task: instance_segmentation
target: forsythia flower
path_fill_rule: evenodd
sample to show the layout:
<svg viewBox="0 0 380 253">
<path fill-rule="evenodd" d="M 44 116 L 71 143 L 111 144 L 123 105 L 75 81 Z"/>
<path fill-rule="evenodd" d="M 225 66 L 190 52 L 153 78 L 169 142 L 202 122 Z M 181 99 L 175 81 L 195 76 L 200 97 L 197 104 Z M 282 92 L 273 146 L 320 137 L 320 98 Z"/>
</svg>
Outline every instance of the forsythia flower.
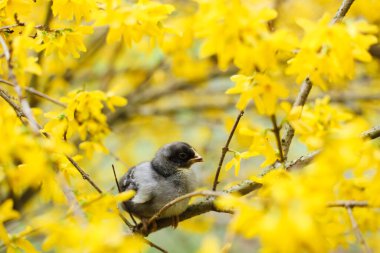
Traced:
<svg viewBox="0 0 380 253">
<path fill-rule="evenodd" d="M 10 199 L 8 199 L 2 203 L 0 207 L 0 240 L 7 248 L 7 252 L 18 252 L 19 250 L 23 250 L 26 252 L 37 253 L 37 252 L 31 243 L 27 240 L 23 238 L 25 234 L 29 232 L 28 228 L 17 235 L 9 235 L 3 223 L 6 221 L 14 219 L 19 218 L 19 213 L 13 209 L 13 201 Z"/>
<path fill-rule="evenodd" d="M 335 83 L 348 78 L 352 79 L 354 75 L 355 71 L 354 65 L 356 60 L 367 62 L 372 59 L 367 49 L 378 40 L 372 34 L 377 32 L 377 27 L 369 24 L 363 21 L 357 22 L 347 22 L 346 24 L 338 23 L 329 25 L 330 15 L 325 15 L 317 24 L 303 19 L 298 20 L 298 24 L 306 31 L 301 43 L 299 51 L 293 59 L 289 60 L 289 66 L 286 73 L 292 75 L 297 75 L 297 82 L 299 83 L 309 76 L 312 82 L 326 89 L 327 85 L 326 80 L 331 83 Z"/>
<path fill-rule="evenodd" d="M 107 105 L 110 110 L 114 110 L 114 106 L 124 106 L 127 102 L 124 98 L 116 96 L 108 96 L 104 93 L 100 91 L 94 91 L 90 92 L 84 91 L 74 91 L 69 93 L 67 97 L 61 98 L 62 102 L 67 103 L 67 108 L 62 113 L 48 113 L 46 116 L 53 119 L 45 125 L 44 130 L 61 139 L 67 140 L 78 131 L 81 140 L 86 142 L 81 143 L 81 147 L 87 151 L 87 154 L 92 154 L 93 150 L 107 151 L 101 142 L 105 136 L 110 132 L 107 124 L 106 117 L 103 113 L 104 103 Z"/>
<path fill-rule="evenodd" d="M 222 209 L 235 208 L 235 214 L 229 226 L 230 233 L 237 233 L 247 238 L 252 238 L 257 237 L 262 245 L 262 252 L 297 252 L 301 249 L 307 249 L 307 252 L 325 252 L 327 248 L 327 242 L 320 230 L 320 225 L 316 219 L 319 213 L 324 207 L 323 199 L 313 198 L 312 192 L 305 190 L 301 179 L 293 177 L 282 170 L 270 172 L 262 181 L 263 187 L 259 191 L 257 196 L 249 198 L 239 198 L 231 196 L 217 198 L 216 205 Z M 247 226 L 247 222 L 255 220 L 255 226 Z"/>
<path fill-rule="evenodd" d="M 324 138 L 329 134 L 333 132 L 340 131 L 344 127 L 343 123 L 346 122 L 352 118 L 352 115 L 340 109 L 329 104 L 330 99 L 327 95 L 325 98 L 316 100 L 314 106 L 307 105 L 303 108 L 301 116 L 297 119 L 293 118 L 290 123 L 295 130 L 296 134 L 298 134 L 301 141 L 302 141 L 311 149 L 317 149 L 322 147 L 324 142 Z"/>
<path fill-rule="evenodd" d="M 74 17 L 78 23 L 82 19 L 83 18 L 88 21 L 90 20 L 91 14 L 97 10 L 97 5 L 95 0 L 53 0 L 52 8 L 53 14 L 54 16 L 58 16 L 58 18 L 68 20 L 72 20 Z"/>
<path fill-rule="evenodd" d="M 244 110 L 250 100 L 254 100 L 257 109 L 260 114 L 269 115 L 273 115 L 275 112 L 278 98 L 284 98 L 288 96 L 288 91 L 286 87 L 281 83 L 275 81 L 268 76 L 260 73 L 256 73 L 250 76 L 240 75 L 235 75 L 231 77 L 231 81 L 235 82 L 235 87 L 231 88 L 226 91 L 227 94 L 241 94 L 238 102 L 236 106 L 239 110 Z"/>
<path fill-rule="evenodd" d="M 234 155 L 233 159 L 231 160 L 225 165 L 225 169 L 228 170 L 232 168 L 233 167 L 235 167 L 235 176 L 237 176 L 240 170 L 240 167 L 241 159 L 247 159 L 255 155 L 256 155 L 256 153 L 252 153 L 248 151 L 249 152 L 238 153 L 240 152 L 233 151 Z"/>
<path fill-rule="evenodd" d="M 93 33 L 93 29 L 91 27 L 83 26 L 81 27 L 76 27 L 74 28 L 51 31 L 38 31 L 38 36 L 40 40 L 42 45 L 42 49 L 45 49 L 45 54 L 49 55 L 56 52 L 62 61 L 67 55 L 71 55 L 75 58 L 79 58 L 80 56 L 79 52 L 86 52 L 86 48 L 83 39 L 84 35 Z"/>
<path fill-rule="evenodd" d="M 248 150 L 244 152 L 240 153 L 235 151 L 231 151 L 234 153 L 234 157 L 226 164 L 225 169 L 228 170 L 235 166 L 235 175 L 238 175 L 240 168 L 240 164 L 242 159 L 247 159 L 256 156 L 262 155 L 265 159 L 259 167 L 264 167 L 274 163 L 278 158 L 277 154 L 271 145 L 268 139 L 266 131 L 262 131 L 254 130 L 247 128 L 241 128 L 238 134 L 247 138 L 251 138 L 251 143 Z"/>
<path fill-rule="evenodd" d="M 108 0 L 104 11 L 100 12 L 95 25 L 108 25 L 110 29 L 107 36 L 107 42 L 110 43 L 118 41 L 122 38 L 130 47 L 133 42 L 137 42 L 141 40 L 144 35 L 148 35 L 155 39 L 161 39 L 165 30 L 162 26 L 161 22 L 167 18 L 167 17 L 175 8 L 171 5 L 158 3 L 144 0 L 140 0 L 137 4 L 131 4 L 113 0 Z"/>
<path fill-rule="evenodd" d="M 231 60 L 235 58 L 236 50 L 240 50 L 246 45 L 250 46 L 255 44 L 259 37 L 268 31 L 267 22 L 275 18 L 277 14 L 275 10 L 249 4 L 245 1 L 232 0 L 232 1 L 221 0 L 211 1 L 204 1 L 198 0 L 199 8 L 198 14 L 200 22 L 196 23 L 197 37 L 204 39 L 200 52 L 202 57 L 206 57 L 216 54 L 218 57 L 218 66 L 224 71 L 227 67 Z M 247 54 L 251 58 L 256 56 Z"/>
</svg>

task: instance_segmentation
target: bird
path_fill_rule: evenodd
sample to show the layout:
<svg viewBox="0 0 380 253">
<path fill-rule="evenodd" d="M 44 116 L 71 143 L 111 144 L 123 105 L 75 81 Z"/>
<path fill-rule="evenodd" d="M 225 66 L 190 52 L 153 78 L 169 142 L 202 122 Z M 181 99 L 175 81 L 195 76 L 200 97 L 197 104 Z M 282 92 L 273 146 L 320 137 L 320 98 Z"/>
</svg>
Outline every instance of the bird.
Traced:
<svg viewBox="0 0 380 253">
<path fill-rule="evenodd" d="M 187 143 L 178 141 L 167 144 L 159 149 L 152 160 L 141 163 L 129 169 L 119 180 L 121 191 L 135 190 L 135 194 L 133 198 L 123 203 L 123 208 L 127 211 L 141 220 L 145 229 L 150 225 L 146 222 L 169 202 L 181 196 L 194 191 L 197 185 L 195 173 L 190 168 L 194 163 L 203 162 L 203 158 L 199 155 L 193 147 Z M 175 204 L 164 211 L 159 218 L 173 217 L 173 226 L 176 227 L 179 220 L 178 216 L 185 211 L 188 205 L 189 199 L 185 199 Z"/>
</svg>

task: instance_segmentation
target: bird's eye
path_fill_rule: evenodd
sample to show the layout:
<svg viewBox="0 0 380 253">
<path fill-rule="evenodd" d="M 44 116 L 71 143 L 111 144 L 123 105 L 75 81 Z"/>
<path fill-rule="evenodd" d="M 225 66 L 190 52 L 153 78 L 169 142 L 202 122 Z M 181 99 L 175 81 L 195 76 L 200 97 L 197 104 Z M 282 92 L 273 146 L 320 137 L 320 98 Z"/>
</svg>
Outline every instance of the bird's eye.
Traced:
<svg viewBox="0 0 380 253">
<path fill-rule="evenodd" d="M 180 154 L 179 152 L 179 157 L 182 159 L 186 159 L 187 158 L 187 154 L 182 152 Z"/>
</svg>

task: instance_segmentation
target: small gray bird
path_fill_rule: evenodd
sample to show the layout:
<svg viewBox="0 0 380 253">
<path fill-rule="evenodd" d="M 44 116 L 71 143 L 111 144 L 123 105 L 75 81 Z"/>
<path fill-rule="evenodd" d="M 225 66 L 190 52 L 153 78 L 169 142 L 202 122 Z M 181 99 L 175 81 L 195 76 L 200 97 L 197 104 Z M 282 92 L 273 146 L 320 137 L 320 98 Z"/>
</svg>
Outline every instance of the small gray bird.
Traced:
<svg viewBox="0 0 380 253">
<path fill-rule="evenodd" d="M 182 142 L 173 142 L 162 147 L 158 151 L 152 161 L 148 162 L 144 162 L 130 169 L 120 180 L 119 184 L 122 191 L 135 189 L 136 193 L 134 197 L 124 203 L 124 208 L 143 221 L 151 217 L 161 209 L 165 204 L 178 197 L 191 192 L 195 190 L 196 184 L 195 174 L 190 168 L 192 164 L 203 161 L 202 157 L 189 144 Z M 168 217 L 177 216 L 186 210 L 189 201 L 188 199 L 177 203 L 164 211 L 160 217 Z"/>
</svg>

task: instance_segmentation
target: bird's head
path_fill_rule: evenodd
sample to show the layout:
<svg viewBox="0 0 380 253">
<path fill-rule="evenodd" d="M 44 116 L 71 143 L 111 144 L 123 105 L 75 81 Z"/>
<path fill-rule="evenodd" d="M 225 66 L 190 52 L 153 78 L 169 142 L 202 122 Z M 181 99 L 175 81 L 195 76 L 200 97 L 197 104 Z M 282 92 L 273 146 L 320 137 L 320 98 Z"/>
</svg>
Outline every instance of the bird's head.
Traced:
<svg viewBox="0 0 380 253">
<path fill-rule="evenodd" d="M 197 153 L 193 147 L 186 143 L 182 142 L 174 142 L 165 145 L 158 151 L 153 161 L 159 162 L 162 166 L 172 167 L 177 169 L 182 168 L 190 168 L 191 165 L 198 162 L 202 162 L 203 158 Z"/>
</svg>

